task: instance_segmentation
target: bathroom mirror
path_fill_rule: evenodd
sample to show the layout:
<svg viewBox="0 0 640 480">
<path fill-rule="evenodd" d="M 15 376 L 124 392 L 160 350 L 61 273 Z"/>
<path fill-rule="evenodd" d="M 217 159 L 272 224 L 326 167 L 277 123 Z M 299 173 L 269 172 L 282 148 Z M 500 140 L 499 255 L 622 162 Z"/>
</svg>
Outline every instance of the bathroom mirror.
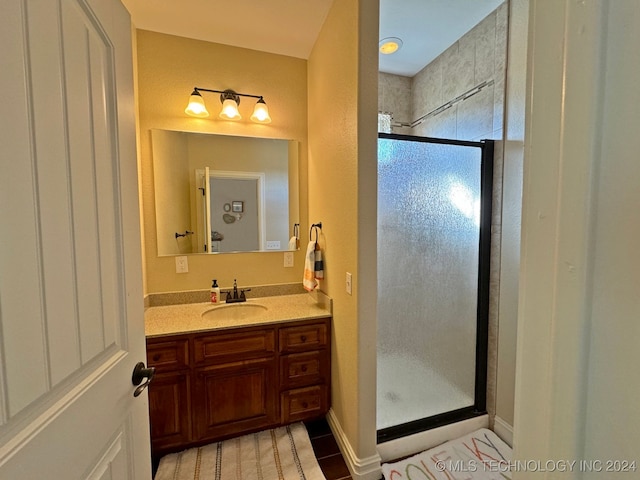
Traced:
<svg viewBox="0 0 640 480">
<path fill-rule="evenodd" d="M 198 253 L 223 253 L 289 250 L 295 224 L 299 223 L 298 142 L 291 140 L 187 132 L 152 129 L 151 134 L 152 140 L 158 256 Z"/>
</svg>

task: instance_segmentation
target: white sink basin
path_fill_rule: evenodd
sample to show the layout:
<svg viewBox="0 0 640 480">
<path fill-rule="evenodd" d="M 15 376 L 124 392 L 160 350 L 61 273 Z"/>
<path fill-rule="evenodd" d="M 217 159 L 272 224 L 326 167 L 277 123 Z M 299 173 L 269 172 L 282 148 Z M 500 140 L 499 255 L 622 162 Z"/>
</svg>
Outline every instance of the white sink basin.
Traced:
<svg viewBox="0 0 640 480">
<path fill-rule="evenodd" d="M 235 303 L 233 304 L 226 304 L 218 306 L 206 311 L 202 314 L 202 318 L 206 320 L 216 321 L 225 320 L 246 320 L 260 317 L 267 311 L 267 307 L 263 305 L 254 303 Z"/>
</svg>

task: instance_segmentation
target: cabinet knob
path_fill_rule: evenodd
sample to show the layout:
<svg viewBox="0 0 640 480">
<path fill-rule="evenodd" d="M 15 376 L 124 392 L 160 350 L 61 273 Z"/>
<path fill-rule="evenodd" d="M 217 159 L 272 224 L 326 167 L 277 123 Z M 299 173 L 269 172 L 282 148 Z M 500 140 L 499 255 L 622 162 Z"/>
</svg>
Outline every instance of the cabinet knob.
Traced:
<svg viewBox="0 0 640 480">
<path fill-rule="evenodd" d="M 301 371 L 303 372 L 307 372 L 307 365 L 305 364 L 301 366 Z"/>
<path fill-rule="evenodd" d="M 308 404 L 307 402 L 303 402 L 302 405 L 302 406 L 304 409 L 308 408 Z"/>
<path fill-rule="evenodd" d="M 307 337 L 305 335 L 301 335 L 301 337 L 300 338 L 303 343 L 307 341 Z"/>
<path fill-rule="evenodd" d="M 160 360 L 161 356 L 161 354 L 157 353 L 159 354 L 155 354 L 152 358 L 154 362 L 156 362 Z"/>
</svg>

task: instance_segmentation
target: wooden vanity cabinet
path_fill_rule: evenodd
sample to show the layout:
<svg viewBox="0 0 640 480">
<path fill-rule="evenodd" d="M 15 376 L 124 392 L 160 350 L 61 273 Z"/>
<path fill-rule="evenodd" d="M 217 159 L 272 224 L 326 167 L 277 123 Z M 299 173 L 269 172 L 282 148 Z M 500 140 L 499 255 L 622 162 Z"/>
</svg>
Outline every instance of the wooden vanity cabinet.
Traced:
<svg viewBox="0 0 640 480">
<path fill-rule="evenodd" d="M 194 412 L 193 418 L 195 440 L 199 441 L 210 440 L 233 435 L 238 432 L 270 427 L 278 422 L 277 387 L 277 367 L 274 329 L 247 329 L 219 332 L 194 338 L 194 396 L 193 400 Z"/>
<path fill-rule="evenodd" d="M 287 326 L 279 329 L 280 393 L 281 422 L 285 424 L 317 417 L 327 412 L 329 400 L 330 371 L 329 336 L 329 322 L 316 322 L 299 325 Z"/>
<path fill-rule="evenodd" d="M 216 331 L 147 338 L 147 364 L 156 367 L 156 374 L 149 388 L 149 395 L 152 449 L 155 456 L 251 432 L 321 416 L 328 411 L 330 394 L 330 318 L 287 322 L 251 327 L 240 327 Z"/>
<path fill-rule="evenodd" d="M 182 445 L 190 441 L 192 437 L 191 426 L 191 373 L 189 367 L 189 358 L 188 341 L 184 339 L 160 339 L 153 342 L 147 342 L 147 364 L 156 367 L 156 372 L 152 382 L 153 388 L 149 388 L 149 402 L 152 445 L 154 449 L 162 450 Z"/>
</svg>

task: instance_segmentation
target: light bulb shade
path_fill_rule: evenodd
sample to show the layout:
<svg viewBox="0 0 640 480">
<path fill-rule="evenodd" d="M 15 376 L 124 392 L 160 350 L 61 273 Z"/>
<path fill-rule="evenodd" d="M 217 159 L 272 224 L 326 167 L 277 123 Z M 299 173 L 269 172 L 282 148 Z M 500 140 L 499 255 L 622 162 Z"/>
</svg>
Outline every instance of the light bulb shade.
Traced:
<svg viewBox="0 0 640 480">
<path fill-rule="evenodd" d="M 224 119 L 229 120 L 238 120 L 242 118 L 238 110 L 238 105 L 235 100 L 231 99 L 232 98 L 228 98 L 223 101 L 222 109 L 219 116 Z"/>
<path fill-rule="evenodd" d="M 250 117 L 253 122 L 265 124 L 271 123 L 271 119 L 269 115 L 268 108 L 262 97 L 260 98 L 256 104 L 253 113 L 251 117 Z"/>
<path fill-rule="evenodd" d="M 205 106 L 204 101 L 200 93 L 195 90 L 190 97 L 188 105 L 185 110 L 188 115 L 200 118 L 204 118 L 209 116 L 209 112 L 207 110 Z"/>
</svg>

